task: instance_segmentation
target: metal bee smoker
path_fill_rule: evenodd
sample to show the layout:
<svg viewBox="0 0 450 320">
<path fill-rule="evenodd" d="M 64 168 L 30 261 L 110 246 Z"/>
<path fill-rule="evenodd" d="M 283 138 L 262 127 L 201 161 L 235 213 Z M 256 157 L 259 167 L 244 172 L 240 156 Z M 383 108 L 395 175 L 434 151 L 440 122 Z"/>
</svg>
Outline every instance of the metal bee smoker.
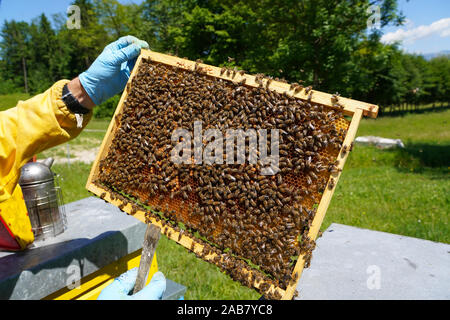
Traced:
<svg viewBox="0 0 450 320">
<path fill-rule="evenodd" d="M 35 239 L 40 240 L 50 238 L 62 233 L 67 227 L 67 223 L 65 211 L 63 205 L 62 193 L 55 175 L 50 168 L 54 160 L 53 158 L 48 158 L 42 162 L 31 162 L 24 165 L 21 170 L 21 176 L 19 181 L 23 194 Z"/>
</svg>

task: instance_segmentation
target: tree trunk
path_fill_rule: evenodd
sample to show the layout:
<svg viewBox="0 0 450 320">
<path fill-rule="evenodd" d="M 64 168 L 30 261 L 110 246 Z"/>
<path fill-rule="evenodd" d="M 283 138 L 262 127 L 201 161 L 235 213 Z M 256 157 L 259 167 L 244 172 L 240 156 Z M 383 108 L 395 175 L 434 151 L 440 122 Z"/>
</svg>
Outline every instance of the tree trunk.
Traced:
<svg viewBox="0 0 450 320">
<path fill-rule="evenodd" d="M 22 57 L 22 65 L 23 67 L 24 79 L 25 93 L 29 94 L 28 93 L 28 87 L 27 72 L 26 61 L 24 57 Z"/>
</svg>

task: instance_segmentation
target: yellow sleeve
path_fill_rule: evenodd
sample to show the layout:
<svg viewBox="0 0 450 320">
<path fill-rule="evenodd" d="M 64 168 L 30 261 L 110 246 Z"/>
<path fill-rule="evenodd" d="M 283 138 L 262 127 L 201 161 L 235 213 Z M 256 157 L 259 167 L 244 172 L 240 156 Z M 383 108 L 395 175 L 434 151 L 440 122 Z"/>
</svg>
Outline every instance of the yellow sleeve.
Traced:
<svg viewBox="0 0 450 320">
<path fill-rule="evenodd" d="M 76 137 L 87 124 L 92 116 L 92 112 L 83 116 L 83 121 L 82 128 L 77 128 L 77 122 L 74 114 L 69 111 L 61 99 L 63 86 L 70 81 L 62 80 L 57 82 L 45 92 L 25 101 L 19 101 L 16 107 L 0 112 L 0 203 L 10 198 L 18 182 L 20 174 L 20 169 L 32 156 L 52 147 L 68 141 Z"/>
</svg>

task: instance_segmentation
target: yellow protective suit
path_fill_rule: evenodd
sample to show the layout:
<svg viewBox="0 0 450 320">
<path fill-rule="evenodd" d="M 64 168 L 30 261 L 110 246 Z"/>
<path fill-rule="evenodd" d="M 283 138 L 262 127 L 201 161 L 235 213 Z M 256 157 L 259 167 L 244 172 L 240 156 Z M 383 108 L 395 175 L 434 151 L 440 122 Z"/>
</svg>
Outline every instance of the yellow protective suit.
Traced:
<svg viewBox="0 0 450 320">
<path fill-rule="evenodd" d="M 25 101 L 19 101 L 16 107 L 0 112 L 0 247 L 12 250 L 21 250 L 34 241 L 31 225 L 18 181 L 20 176 L 20 169 L 31 158 L 42 151 L 70 140 L 76 137 L 91 119 L 92 112 L 84 116 L 82 128 L 77 128 L 76 116 L 68 110 L 61 98 L 63 86 L 70 81 L 62 80 L 57 82 L 45 92 Z"/>
</svg>

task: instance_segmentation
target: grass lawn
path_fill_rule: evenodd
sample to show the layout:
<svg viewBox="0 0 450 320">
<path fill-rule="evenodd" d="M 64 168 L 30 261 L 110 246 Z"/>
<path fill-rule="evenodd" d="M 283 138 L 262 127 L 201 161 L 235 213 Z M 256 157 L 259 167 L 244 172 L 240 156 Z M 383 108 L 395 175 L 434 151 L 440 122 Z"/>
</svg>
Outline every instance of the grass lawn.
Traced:
<svg viewBox="0 0 450 320">
<path fill-rule="evenodd" d="M 10 108 L 16 106 L 17 102 L 20 100 L 26 100 L 31 97 L 29 94 L 23 93 L 12 93 L 14 94 L 0 95 L 0 111 L 2 111 Z"/>
<path fill-rule="evenodd" d="M 370 119 L 364 118 L 358 130 L 358 136 L 365 136 L 372 135 L 392 138 L 395 139 L 402 139 L 404 143 L 417 143 L 446 144 L 450 144 L 450 109 L 441 111 L 418 114 L 407 114 L 403 116 L 388 117 L 388 116 L 375 119 Z"/>
<path fill-rule="evenodd" d="M 322 229 L 334 222 L 442 242 L 450 243 L 450 227 L 449 222 L 450 206 L 450 110 L 420 114 L 408 114 L 402 117 L 385 117 L 377 119 L 363 119 L 356 136 L 371 135 L 401 139 L 405 144 L 405 149 L 382 150 L 372 147 L 356 145 L 347 162 L 325 218 Z"/>
</svg>

